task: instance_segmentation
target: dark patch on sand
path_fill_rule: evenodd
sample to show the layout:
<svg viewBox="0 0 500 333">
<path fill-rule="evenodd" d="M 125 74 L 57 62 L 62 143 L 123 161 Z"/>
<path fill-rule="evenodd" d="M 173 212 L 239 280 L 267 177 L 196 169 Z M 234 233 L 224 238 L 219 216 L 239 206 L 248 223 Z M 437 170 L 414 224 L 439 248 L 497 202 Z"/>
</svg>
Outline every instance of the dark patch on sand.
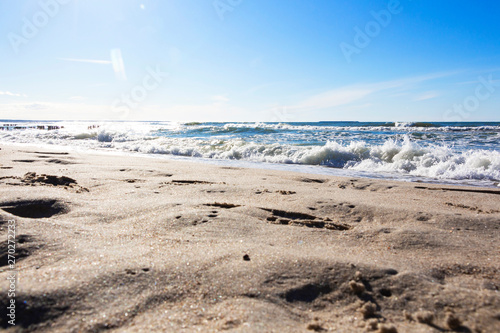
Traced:
<svg viewBox="0 0 500 333">
<path fill-rule="evenodd" d="M 434 233 L 430 232 L 407 230 L 399 230 L 401 231 L 394 232 L 388 235 L 387 238 L 389 240 L 391 248 L 399 250 L 408 250 L 425 249 L 430 250 L 439 248 L 443 247 L 443 243 L 439 236 Z"/>
<path fill-rule="evenodd" d="M 496 190 L 482 189 L 484 188 L 478 189 L 471 189 L 451 188 L 434 188 L 422 186 L 415 186 L 416 189 L 422 189 L 436 191 L 448 191 L 465 192 L 478 193 L 489 194 L 493 194 L 500 195 L 500 190 Z"/>
<path fill-rule="evenodd" d="M 54 159 L 48 159 L 50 160 L 46 160 L 46 162 L 51 163 L 65 165 L 76 164 L 75 162 L 67 161 L 68 160 Z"/>
<path fill-rule="evenodd" d="M 139 182 L 140 183 L 144 183 L 145 181 L 146 180 L 138 179 L 125 179 L 122 181 L 129 183 L 135 183 Z"/>
<path fill-rule="evenodd" d="M 272 294 L 287 301 L 287 305 L 295 311 L 314 313 L 319 310 L 319 313 L 331 313 L 341 309 L 340 316 L 358 313 L 362 315 L 363 321 L 375 317 L 380 323 L 389 320 L 397 324 L 406 321 L 418 321 L 431 326 L 439 331 L 445 331 L 453 326 L 455 330 L 463 332 L 471 332 L 470 328 L 459 320 L 450 320 L 450 313 L 454 314 L 454 318 L 470 318 L 476 311 L 472 304 L 476 303 L 475 297 L 486 297 L 482 304 L 490 310 L 495 309 L 500 303 L 499 298 L 490 293 L 488 296 L 469 290 L 462 290 L 458 293 L 456 288 L 447 288 L 441 284 L 424 278 L 418 274 L 398 274 L 392 269 L 376 269 L 372 267 L 359 267 L 336 263 L 327 268 L 316 263 L 299 262 L 294 264 L 287 263 L 282 274 L 271 275 L 263 284 L 262 292 L 253 296 L 262 298 L 261 294 Z M 475 327 L 491 328 L 495 319 L 491 317 L 481 317 L 482 324 Z M 432 320 L 421 322 L 422 312 L 432 312 Z M 362 286 L 359 293 L 353 292 L 352 288 L 354 284 Z M 266 296 L 266 300 L 274 300 Z M 486 328 L 487 332 L 495 332 Z"/>
<path fill-rule="evenodd" d="M 317 208 L 318 214 L 330 216 L 335 216 L 337 220 L 348 223 L 358 223 L 362 221 L 369 221 L 373 220 L 374 213 L 373 208 L 369 207 L 358 207 L 350 203 L 343 203 L 345 202 L 327 204 L 323 203 L 313 207 Z"/>
<path fill-rule="evenodd" d="M 167 173 L 166 173 L 159 173 L 154 176 L 163 177 L 168 177 L 166 178 L 171 177 L 173 176 L 173 174 Z"/>
<path fill-rule="evenodd" d="M 269 212 L 273 215 L 267 217 L 267 221 L 271 223 L 276 224 L 298 226 L 303 226 L 311 228 L 324 228 L 332 230 L 338 230 L 342 231 L 352 229 L 349 225 L 337 222 L 333 222 L 330 218 L 326 218 L 322 219 L 312 215 L 303 213 L 286 211 L 279 210 L 275 209 L 259 208 L 265 211 Z"/>
<path fill-rule="evenodd" d="M 27 235 L 17 235 L 15 242 L 15 261 L 17 264 L 21 260 L 29 256 L 36 250 L 40 248 L 40 246 L 36 245 L 34 237 Z M 8 239 L 0 243 L 0 267 L 9 265 L 9 258 L 8 254 L 9 244 Z M 11 240 L 11 244 L 13 244 Z"/>
<path fill-rule="evenodd" d="M 374 192 L 382 191 L 386 191 L 391 189 L 395 187 L 393 186 L 382 185 L 375 183 L 362 181 L 364 182 L 360 182 L 357 180 L 349 180 L 351 181 L 346 181 L 338 183 L 337 187 L 341 189 L 351 188 L 357 190 L 368 190 Z"/>
<path fill-rule="evenodd" d="M 204 204 L 205 206 L 216 207 L 227 209 L 229 209 L 233 208 L 240 207 L 240 205 L 238 205 L 227 203 L 222 203 L 214 202 L 216 203 Z"/>
<path fill-rule="evenodd" d="M 428 213 L 420 212 L 418 212 L 415 217 L 417 221 L 425 222 L 430 220 L 432 217 L 432 215 Z"/>
<path fill-rule="evenodd" d="M 316 218 L 315 216 L 307 214 L 294 212 L 290 212 L 274 209 L 260 208 L 263 210 L 270 212 L 275 216 L 280 217 L 292 219 L 298 219 L 315 220 Z"/>
<path fill-rule="evenodd" d="M 67 152 L 44 152 L 37 151 L 33 152 L 28 152 L 30 153 L 46 155 L 69 155 L 69 153 Z"/>
<path fill-rule="evenodd" d="M 20 177 L 12 176 L 2 176 L 1 178 L 0 176 L 0 180 L 9 179 L 20 179 Z"/>
<path fill-rule="evenodd" d="M 212 182 L 205 181 L 191 180 L 172 180 L 171 182 L 175 184 L 183 185 L 196 184 L 215 184 Z"/>
<path fill-rule="evenodd" d="M 35 162 L 35 160 L 27 159 L 22 159 L 18 160 L 12 160 L 13 162 L 26 163 L 31 163 Z"/>
<path fill-rule="evenodd" d="M 482 267 L 474 265 L 468 264 L 451 264 L 453 265 L 435 267 L 429 270 L 427 274 L 434 279 L 440 282 L 444 282 L 446 278 L 466 275 L 477 279 L 481 278 L 486 279 L 495 284 L 495 281 L 500 284 L 500 272 L 497 268 L 491 267 Z"/>
<path fill-rule="evenodd" d="M 500 230 L 500 219 L 493 217 L 476 215 L 478 218 L 471 218 L 459 217 L 457 216 L 444 219 L 436 222 L 436 225 L 442 229 L 449 231 L 456 230 L 460 230 L 463 232 L 473 232 L 476 234 L 481 234 L 496 238 L 498 237 L 498 230 Z"/>
<path fill-rule="evenodd" d="M 30 184 L 38 184 L 36 183 L 42 184 L 58 186 L 70 186 L 78 183 L 75 180 L 69 177 L 63 176 L 48 175 L 44 174 L 38 175 L 34 172 L 30 172 L 25 174 L 21 180 L 23 183 Z"/>
<path fill-rule="evenodd" d="M 132 267 L 124 271 L 99 277 L 77 288 L 64 286 L 56 292 L 32 295 L 19 294 L 19 326 L 30 331 L 42 331 L 47 330 L 96 332 L 136 325 L 155 308 L 173 310 L 177 308 L 186 313 L 186 318 L 181 324 L 191 328 L 207 320 L 212 320 L 226 301 L 228 307 L 222 316 L 229 314 L 233 305 L 240 300 L 251 300 L 251 304 L 264 304 L 282 308 L 296 317 L 298 322 L 318 317 L 315 321 L 328 324 L 346 316 L 356 316 L 362 321 L 374 318 L 381 323 L 393 323 L 398 326 L 406 321 L 404 313 L 410 314 L 406 318 L 421 318 L 416 314 L 422 311 L 432 312 L 434 320 L 429 323 L 439 331 L 444 331 L 451 326 L 458 331 L 469 332 L 468 321 L 453 321 L 449 314 L 453 313 L 455 318 L 476 318 L 474 305 L 479 294 L 456 288 L 444 289 L 441 284 L 431 282 L 417 274 L 398 274 L 392 269 L 379 269 L 369 266 L 360 266 L 328 260 L 321 261 L 309 260 L 286 260 L 258 267 L 262 275 L 235 275 L 228 279 L 220 279 L 221 272 L 209 270 L 193 271 L 187 267 L 174 274 L 171 269 L 146 271 L 140 267 Z M 481 294 L 482 311 L 496 312 L 500 302 L 497 297 Z M 498 318 L 482 316 L 479 312 L 476 321 L 482 332 L 489 332 L 498 322 Z M 354 278 L 367 287 L 362 294 L 354 294 L 348 285 Z M 251 292 L 240 284 L 249 279 L 256 288 Z M 238 322 L 241 318 L 228 316 L 224 320 L 227 325 Z M 353 322 L 352 331 L 361 331 L 361 322 Z M 0 327 L 8 328 L 5 315 L 0 321 Z M 0 298 L 0 306 L 7 306 L 8 298 Z M 412 331 L 416 326 L 406 326 L 405 331 Z M 230 256 L 234 260 L 241 261 L 241 256 Z M 126 302 L 118 297 L 126 295 Z M 410 325 L 423 325 L 414 321 Z M 203 312 L 196 310 L 203 307 Z M 73 320 L 75 314 L 80 316 Z"/>
<path fill-rule="evenodd" d="M 282 195 L 292 195 L 297 193 L 294 191 L 278 190 L 280 191 L 275 191 L 278 193 Z"/>
<path fill-rule="evenodd" d="M 69 212 L 69 206 L 65 203 L 56 199 L 38 199 L 36 200 L 24 200 L 1 202 L 0 207 L 4 211 L 16 216 L 26 218 L 47 218 L 52 216 Z"/>
<path fill-rule="evenodd" d="M 467 210 L 474 211 L 478 213 L 492 214 L 496 213 L 500 213 L 500 210 L 483 210 L 476 206 L 472 206 L 461 204 L 456 204 L 448 202 L 444 203 L 448 206 L 465 209 Z"/>
<path fill-rule="evenodd" d="M 321 285 L 309 283 L 309 284 L 289 290 L 283 295 L 287 302 L 305 302 L 309 303 L 313 301 L 323 294 L 327 294 L 332 291 L 329 285 Z"/>
<path fill-rule="evenodd" d="M 299 178 L 298 180 L 302 182 L 311 183 L 320 183 L 320 184 L 328 182 L 328 180 L 324 179 L 305 178 Z"/>
<path fill-rule="evenodd" d="M 28 331 L 36 331 L 35 326 L 46 322 L 55 320 L 61 316 L 70 308 L 69 305 L 63 304 L 61 306 L 61 299 L 57 296 L 47 295 L 33 296 L 16 293 L 16 325 L 25 329 L 28 328 Z M 7 329 L 12 326 L 7 321 L 11 319 L 5 315 L 0 317 L 0 327 Z M 5 309 L 8 305 L 9 299 L 3 296 L 0 300 L 0 306 Z"/>
<path fill-rule="evenodd" d="M 37 186 L 35 185 L 48 186 L 62 187 L 65 189 L 74 189 L 78 193 L 89 192 L 89 190 L 77 184 L 76 180 L 72 178 L 64 176 L 59 176 L 42 174 L 38 175 L 34 172 L 28 172 L 22 177 L 4 177 L 9 178 L 16 179 L 20 182 L 16 183 L 9 183 L 9 185 L 24 185 Z"/>
</svg>

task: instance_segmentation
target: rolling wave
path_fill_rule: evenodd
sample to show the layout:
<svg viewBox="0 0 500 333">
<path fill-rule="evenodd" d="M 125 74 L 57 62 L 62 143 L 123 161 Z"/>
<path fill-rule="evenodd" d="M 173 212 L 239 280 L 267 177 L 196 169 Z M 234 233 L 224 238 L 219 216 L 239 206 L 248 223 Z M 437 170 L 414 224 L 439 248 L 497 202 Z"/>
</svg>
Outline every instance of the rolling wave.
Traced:
<svg viewBox="0 0 500 333">
<path fill-rule="evenodd" d="M 83 123 L 65 123 L 63 128 L 51 131 L 43 131 L 34 129 L 0 131 L 0 142 L 35 144 L 45 144 L 80 148 L 169 155 L 210 159 L 318 166 L 362 172 L 374 175 L 411 176 L 444 181 L 469 180 L 497 187 L 500 180 L 500 123 L 471 124 L 442 126 L 438 123 L 394 123 L 393 128 L 387 123 L 366 124 L 362 123 L 169 123 L 162 122 L 156 123 L 137 122 L 133 123 L 102 123 L 96 127 Z"/>
</svg>

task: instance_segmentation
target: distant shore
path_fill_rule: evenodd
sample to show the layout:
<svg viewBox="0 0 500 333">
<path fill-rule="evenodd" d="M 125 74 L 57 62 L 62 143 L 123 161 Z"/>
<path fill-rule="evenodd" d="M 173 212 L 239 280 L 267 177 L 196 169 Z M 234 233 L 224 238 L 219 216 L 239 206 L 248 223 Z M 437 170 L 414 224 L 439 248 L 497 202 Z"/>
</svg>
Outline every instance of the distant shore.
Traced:
<svg viewBox="0 0 500 333">
<path fill-rule="evenodd" d="M 430 332 L 447 331 L 492 333 L 500 330 L 500 190 L 489 188 L 413 183 L 224 166 L 171 160 L 84 153 L 25 146 L 0 145 L 0 208 L 2 241 L 0 275 L 1 307 L 6 308 L 15 300 L 15 327 L 4 314 L 0 319 L 0 326 L 14 332 L 92 332 L 104 330 L 123 332 L 165 331 L 178 332 L 208 331 L 277 332 L 329 331 L 334 332 Z M 15 228 L 15 270 L 8 265 L 9 233 Z M 12 273 L 17 275 L 15 296 L 7 297 Z"/>
</svg>

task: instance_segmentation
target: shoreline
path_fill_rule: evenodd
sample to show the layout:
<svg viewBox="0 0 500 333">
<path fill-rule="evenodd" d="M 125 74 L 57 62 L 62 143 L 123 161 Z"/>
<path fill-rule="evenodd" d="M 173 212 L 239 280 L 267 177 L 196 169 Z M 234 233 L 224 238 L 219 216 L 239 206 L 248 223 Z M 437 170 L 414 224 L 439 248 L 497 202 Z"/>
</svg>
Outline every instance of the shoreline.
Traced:
<svg viewBox="0 0 500 333">
<path fill-rule="evenodd" d="M 450 329 L 450 315 L 461 320 L 461 331 L 497 332 L 500 328 L 500 261 L 500 191 L 485 188 L 332 176 L 263 169 L 250 169 L 167 159 L 75 153 L 69 149 L 43 150 L 37 147 L 2 145 L 0 152 L 1 221 L 15 220 L 17 230 L 19 291 L 16 297 L 19 325 L 10 328 L 5 317 L 0 318 L 0 326 L 14 331 L 89 332 L 103 330 L 133 332 L 146 331 L 311 331 L 362 332 L 396 328 L 398 332 L 435 332 L 437 328 Z M 8 265 L 0 268 L 1 290 L 7 290 Z M 2 237 L 6 239 L 7 225 L 1 224 Z"/>
<path fill-rule="evenodd" d="M 59 146 L 47 144 L 42 144 L 36 145 L 5 142 L 0 142 L 0 145 L 4 145 L 12 147 L 24 147 L 28 149 L 44 149 L 70 152 L 74 154 L 93 155 L 116 156 L 136 158 L 144 158 L 191 163 L 198 163 L 219 166 L 266 170 L 272 170 L 280 172 L 290 172 L 322 176 L 346 178 L 360 178 L 379 181 L 392 181 L 417 184 L 431 184 L 445 186 L 499 189 L 500 183 L 496 185 L 472 184 L 466 182 L 469 180 L 446 180 L 401 174 L 375 173 L 370 173 L 366 171 L 358 171 L 341 168 L 336 168 L 319 165 L 297 164 L 289 164 L 228 159 L 213 159 L 201 157 L 195 157 L 167 154 L 146 153 L 130 151 L 95 149 L 87 148 L 81 149 L 71 146 Z M 473 182 L 478 182 L 478 180 L 473 180 Z"/>
</svg>

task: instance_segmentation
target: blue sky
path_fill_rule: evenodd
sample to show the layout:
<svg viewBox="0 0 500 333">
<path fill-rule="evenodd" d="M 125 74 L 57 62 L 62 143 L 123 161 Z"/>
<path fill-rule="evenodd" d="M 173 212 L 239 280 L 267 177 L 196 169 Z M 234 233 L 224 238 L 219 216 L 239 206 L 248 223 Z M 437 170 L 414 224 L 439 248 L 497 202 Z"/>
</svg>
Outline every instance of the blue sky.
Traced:
<svg viewBox="0 0 500 333">
<path fill-rule="evenodd" d="M 0 118 L 6 119 L 129 120 L 216 121 L 310 121 L 333 120 L 386 121 L 500 121 L 500 4 L 494 2 L 442 1 L 279 0 L 17 0 L 0 2 Z"/>
</svg>

